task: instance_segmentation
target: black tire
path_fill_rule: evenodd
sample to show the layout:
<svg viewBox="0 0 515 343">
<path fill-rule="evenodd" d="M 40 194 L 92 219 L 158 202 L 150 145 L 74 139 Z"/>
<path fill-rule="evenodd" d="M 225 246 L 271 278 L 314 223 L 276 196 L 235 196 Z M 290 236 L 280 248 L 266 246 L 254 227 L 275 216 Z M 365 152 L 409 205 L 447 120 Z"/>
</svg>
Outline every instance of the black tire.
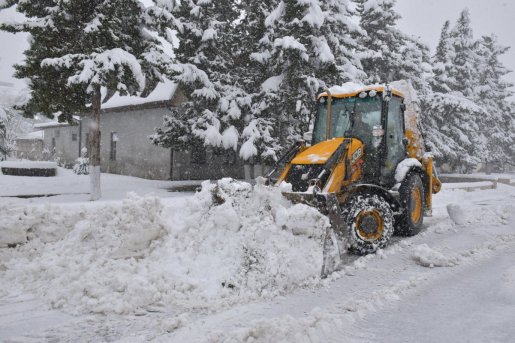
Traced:
<svg viewBox="0 0 515 343">
<path fill-rule="evenodd" d="M 394 223 L 393 212 L 389 203 L 383 197 L 373 194 L 363 194 L 352 197 L 345 206 L 345 219 L 349 229 L 348 243 L 351 251 L 363 255 L 373 253 L 387 244 L 394 232 Z"/>
<path fill-rule="evenodd" d="M 420 176 L 416 174 L 409 174 L 402 183 L 399 189 L 401 212 L 402 212 L 396 219 L 395 231 L 397 235 L 404 236 L 413 236 L 417 234 L 421 231 L 423 224 L 425 201 L 425 194 L 423 185 Z"/>
</svg>

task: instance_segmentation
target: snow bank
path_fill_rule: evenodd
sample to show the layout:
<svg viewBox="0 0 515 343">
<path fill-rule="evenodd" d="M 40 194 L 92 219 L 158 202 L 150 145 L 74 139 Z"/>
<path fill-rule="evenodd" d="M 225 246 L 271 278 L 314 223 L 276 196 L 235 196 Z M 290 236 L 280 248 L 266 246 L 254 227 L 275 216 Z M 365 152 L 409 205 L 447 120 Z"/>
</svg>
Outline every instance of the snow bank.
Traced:
<svg viewBox="0 0 515 343">
<path fill-rule="evenodd" d="M 249 184 L 225 179 L 216 184 L 204 183 L 200 192 L 180 204 L 165 208 L 157 197 L 141 197 L 131 194 L 121 203 L 87 207 L 53 206 L 26 208 L 0 207 L 0 233 L 6 228 L 14 229 L 29 242 L 10 249 L 0 249 L 0 277 L 3 286 L 0 292 L 31 291 L 45 299 L 52 307 L 65 309 L 71 312 L 131 313 L 151 307 L 186 306 L 190 308 L 214 309 L 259 298 L 268 298 L 302 287 L 318 284 L 322 261 L 322 238 L 330 222 L 315 209 L 302 205 L 293 205 L 285 200 L 278 189 L 271 190 L 261 184 L 253 187 Z"/>
</svg>

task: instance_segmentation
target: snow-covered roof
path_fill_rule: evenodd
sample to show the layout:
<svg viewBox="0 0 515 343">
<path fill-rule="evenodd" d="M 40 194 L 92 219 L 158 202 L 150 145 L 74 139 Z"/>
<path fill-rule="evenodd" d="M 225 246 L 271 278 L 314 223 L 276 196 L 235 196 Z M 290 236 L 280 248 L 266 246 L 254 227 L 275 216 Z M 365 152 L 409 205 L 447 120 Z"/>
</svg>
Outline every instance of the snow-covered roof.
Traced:
<svg viewBox="0 0 515 343">
<path fill-rule="evenodd" d="M 356 96 L 362 92 L 374 90 L 378 92 L 383 92 L 387 86 L 378 84 L 374 85 L 370 85 L 366 86 L 358 83 L 349 82 L 339 86 L 334 86 L 330 88 L 329 87 L 329 91 L 333 98 L 343 98 L 352 97 Z M 404 97 L 403 93 L 394 88 L 391 88 L 393 94 L 402 97 Z M 328 93 L 325 92 L 321 94 L 320 93 L 319 97 L 327 97 Z"/>
<path fill-rule="evenodd" d="M 171 100 L 177 88 L 176 84 L 169 80 L 165 80 L 164 82 L 160 82 L 156 87 L 147 97 L 133 96 L 121 96 L 117 93 L 111 97 L 108 101 L 102 104 L 102 109 L 110 109 L 120 107 L 139 105 L 155 102 L 166 101 Z"/>
<path fill-rule="evenodd" d="M 23 140 L 43 140 L 44 135 L 44 131 L 43 130 L 40 130 L 32 132 L 20 136 L 16 138 L 18 139 Z"/>
</svg>

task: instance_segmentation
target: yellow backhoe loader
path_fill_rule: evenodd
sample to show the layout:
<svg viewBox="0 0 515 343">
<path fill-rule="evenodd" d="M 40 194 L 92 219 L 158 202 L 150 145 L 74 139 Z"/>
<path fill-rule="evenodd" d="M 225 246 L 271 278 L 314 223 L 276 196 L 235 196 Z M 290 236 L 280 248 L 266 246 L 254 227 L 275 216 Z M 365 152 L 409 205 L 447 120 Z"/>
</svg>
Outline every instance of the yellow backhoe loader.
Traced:
<svg viewBox="0 0 515 343">
<path fill-rule="evenodd" d="M 385 246 L 394 233 L 407 236 L 417 234 L 422 227 L 424 215 L 430 217 L 432 208 L 432 194 L 439 192 L 441 185 L 436 173 L 431 155 L 427 153 L 419 123 L 419 110 L 414 90 L 409 81 L 399 81 L 389 85 L 361 86 L 348 84 L 341 87 L 334 87 L 318 96 L 318 110 L 315 120 L 310 144 L 299 142 L 285 154 L 267 176 L 269 182 L 287 189 L 282 195 L 296 203 L 305 203 L 316 207 L 331 220 L 332 228 L 326 235 L 324 246 L 324 265 L 321 275 L 325 276 L 339 267 L 332 257 L 350 252 L 361 254 L 372 253 Z"/>
</svg>

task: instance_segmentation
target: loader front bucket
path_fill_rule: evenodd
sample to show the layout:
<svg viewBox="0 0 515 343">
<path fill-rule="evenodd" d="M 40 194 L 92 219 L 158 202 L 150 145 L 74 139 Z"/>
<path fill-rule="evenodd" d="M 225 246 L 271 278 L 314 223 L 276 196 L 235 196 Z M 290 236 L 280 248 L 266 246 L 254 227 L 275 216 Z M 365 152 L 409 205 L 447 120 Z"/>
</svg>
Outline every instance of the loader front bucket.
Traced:
<svg viewBox="0 0 515 343">
<path fill-rule="evenodd" d="M 324 237 L 323 248 L 323 263 L 321 273 L 323 279 L 335 271 L 339 270 L 348 258 L 346 258 L 348 248 L 347 244 L 348 228 L 342 214 L 338 200 L 334 193 L 329 193 L 325 194 L 319 193 L 305 193 L 283 192 L 283 196 L 294 203 L 303 203 L 318 209 L 323 214 L 329 218 L 331 225 L 327 230 Z"/>
</svg>

